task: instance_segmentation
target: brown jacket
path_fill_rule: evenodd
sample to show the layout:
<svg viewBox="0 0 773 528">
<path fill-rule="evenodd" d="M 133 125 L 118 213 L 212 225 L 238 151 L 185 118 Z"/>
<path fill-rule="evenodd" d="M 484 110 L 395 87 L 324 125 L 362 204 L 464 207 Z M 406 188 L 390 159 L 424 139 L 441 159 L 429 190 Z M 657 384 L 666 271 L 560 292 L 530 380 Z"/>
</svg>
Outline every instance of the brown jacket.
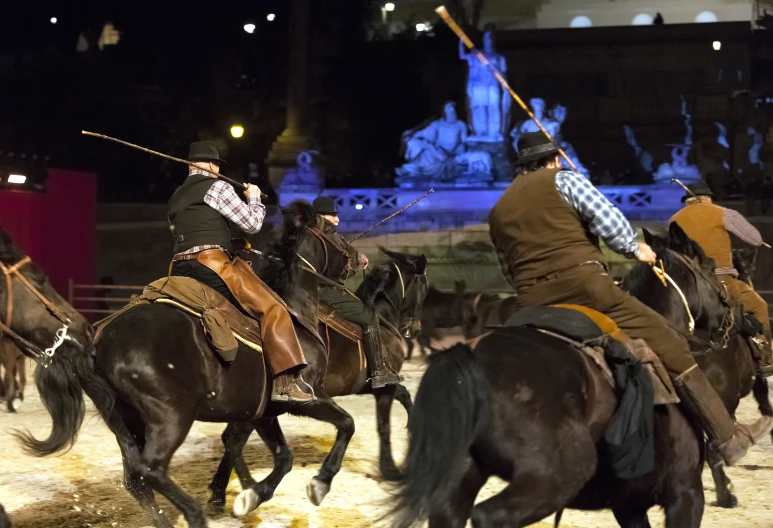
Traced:
<svg viewBox="0 0 773 528">
<path fill-rule="evenodd" d="M 555 177 L 560 169 L 541 169 L 517 177 L 499 199 L 489 215 L 490 234 L 494 245 L 506 258 L 513 285 L 517 288 L 530 285 L 540 278 L 566 270 L 589 261 L 606 262 L 597 239 L 587 231 L 578 213 L 564 201 L 556 188 Z"/>
<path fill-rule="evenodd" d="M 711 203 L 697 202 L 686 206 L 671 218 L 669 222 L 676 222 L 684 231 L 687 235 L 699 245 L 706 255 L 715 261 L 717 268 L 733 268 L 731 239 L 724 222 L 724 208 Z"/>
</svg>

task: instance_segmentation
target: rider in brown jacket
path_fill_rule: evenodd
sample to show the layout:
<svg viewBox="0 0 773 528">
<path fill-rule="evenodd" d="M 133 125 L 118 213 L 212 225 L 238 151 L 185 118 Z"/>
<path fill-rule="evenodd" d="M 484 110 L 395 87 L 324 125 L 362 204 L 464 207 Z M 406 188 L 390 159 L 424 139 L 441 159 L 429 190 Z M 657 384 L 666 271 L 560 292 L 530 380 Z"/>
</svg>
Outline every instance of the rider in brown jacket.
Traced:
<svg viewBox="0 0 773 528">
<path fill-rule="evenodd" d="M 561 168 L 561 161 L 556 147 L 542 132 L 523 134 L 518 143 L 519 157 L 517 163 L 519 174 L 492 209 L 489 219 L 491 238 L 497 250 L 503 254 L 508 278 L 517 292 L 518 307 L 560 304 L 579 304 L 606 314 L 630 337 L 644 339 L 659 356 L 679 387 L 682 395 L 694 404 L 684 406 L 687 413 L 694 407 L 709 438 L 716 444 L 726 463 L 732 465 L 739 461 L 754 442 L 767 434 L 773 427 L 773 417 L 763 417 L 750 426 L 737 425 L 691 355 L 686 340 L 657 313 L 616 286 L 612 278 L 608 275 L 604 257 L 599 247 L 599 237 L 615 252 L 643 262 L 654 263 L 656 255 L 646 243 L 637 243 L 634 229 L 617 208 L 613 205 L 581 175 Z"/>
<path fill-rule="evenodd" d="M 274 376 L 272 402 L 308 402 L 314 399 L 312 389 L 300 378 L 300 371 L 307 365 L 289 314 L 277 297 L 254 272 L 249 264 L 235 256 L 231 241 L 231 223 L 250 235 L 260 230 L 265 214 L 265 208 L 260 201 L 260 188 L 249 184 L 245 193 L 248 203 L 241 200 L 231 185 L 200 169 L 191 168 L 188 177 L 169 200 L 168 217 L 174 238 L 174 257 L 170 275 L 191 277 L 218 291 L 244 312 L 259 321 L 263 346 Z M 216 174 L 222 161 L 212 141 L 202 141 L 191 144 L 188 160 Z"/>
<path fill-rule="evenodd" d="M 763 245 L 763 240 L 758 230 L 736 211 L 713 204 L 713 194 L 707 183 L 701 181 L 688 186 L 689 192 L 681 200 L 687 205 L 669 220 L 675 222 L 684 230 L 686 234 L 700 246 L 706 255 L 716 262 L 716 273 L 725 286 L 731 298 L 742 307 L 743 312 L 753 315 L 762 326 L 765 340 L 760 361 L 760 369 L 763 374 L 773 373 L 771 366 L 771 329 L 767 302 L 745 282 L 738 280 L 738 273 L 733 264 L 730 233 L 752 246 L 758 247 Z"/>
</svg>

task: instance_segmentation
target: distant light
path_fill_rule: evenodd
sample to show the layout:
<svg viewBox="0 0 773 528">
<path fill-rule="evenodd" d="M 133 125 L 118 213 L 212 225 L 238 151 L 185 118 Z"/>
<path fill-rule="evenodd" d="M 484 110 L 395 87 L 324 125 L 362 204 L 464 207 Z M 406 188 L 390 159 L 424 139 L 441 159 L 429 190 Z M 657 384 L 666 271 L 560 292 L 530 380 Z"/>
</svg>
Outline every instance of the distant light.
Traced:
<svg viewBox="0 0 773 528">
<path fill-rule="evenodd" d="M 696 16 L 695 21 L 697 23 L 713 23 L 718 22 L 717 15 L 710 11 L 703 11 Z"/>
<path fill-rule="evenodd" d="M 271 13 L 267 15 L 267 20 L 270 22 L 272 22 L 276 19 L 276 15 L 273 13 Z"/>
<path fill-rule="evenodd" d="M 230 130 L 231 134 L 234 138 L 240 138 L 243 136 L 244 132 L 244 127 L 240 125 L 233 125 Z"/>
<path fill-rule="evenodd" d="M 56 24 L 58 21 L 59 20 L 55 17 L 53 17 L 50 19 L 50 23 L 52 24 Z"/>
<path fill-rule="evenodd" d="M 417 32 L 424 32 L 426 29 L 426 24 L 424 23 L 417 23 L 415 26 Z"/>
<path fill-rule="evenodd" d="M 387 2 L 384 6 L 385 11 L 390 12 L 394 11 L 395 9 L 395 4 L 390 2 L 388 4 Z"/>
<path fill-rule="evenodd" d="M 589 17 L 580 15 L 582 16 L 577 16 L 572 19 L 570 23 L 570 28 L 579 28 L 592 27 L 592 21 Z"/>
<path fill-rule="evenodd" d="M 356 204 L 355 207 L 356 210 L 362 210 L 364 206 L 361 204 Z"/>
<path fill-rule="evenodd" d="M 631 24 L 635 26 L 640 25 L 652 25 L 654 20 L 653 16 L 647 13 L 640 13 L 634 17 Z"/>
<path fill-rule="evenodd" d="M 255 24 L 249 23 L 244 25 L 244 31 L 250 34 L 254 33 L 254 32 L 256 28 Z"/>
<path fill-rule="evenodd" d="M 26 181 L 26 176 L 24 175 L 14 174 L 10 174 L 8 178 L 8 183 L 15 184 L 24 184 Z"/>
<path fill-rule="evenodd" d="M 721 42 L 719 41 L 714 41 L 712 45 L 712 46 L 715 51 L 719 51 L 721 48 Z"/>
</svg>

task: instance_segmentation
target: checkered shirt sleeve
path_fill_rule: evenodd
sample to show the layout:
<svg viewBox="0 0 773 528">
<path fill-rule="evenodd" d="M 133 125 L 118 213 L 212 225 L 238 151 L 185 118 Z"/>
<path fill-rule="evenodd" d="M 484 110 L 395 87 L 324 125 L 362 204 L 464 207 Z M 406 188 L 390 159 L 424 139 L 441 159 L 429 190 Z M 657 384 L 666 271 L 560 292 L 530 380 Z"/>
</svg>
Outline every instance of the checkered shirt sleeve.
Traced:
<svg viewBox="0 0 773 528">
<path fill-rule="evenodd" d="M 590 232 L 602 239 L 611 250 L 629 258 L 635 258 L 639 252 L 635 231 L 623 214 L 597 189 L 583 175 L 567 170 L 562 170 L 556 176 L 556 188 L 562 198 L 577 211 Z"/>
<path fill-rule="evenodd" d="M 751 224 L 737 211 L 730 209 L 724 209 L 724 221 L 726 230 L 733 234 L 743 241 L 753 246 L 758 247 L 762 245 L 763 241 L 760 232 Z"/>
<path fill-rule="evenodd" d="M 247 234 L 254 234 L 260 231 L 266 212 L 265 207 L 260 201 L 259 197 L 250 198 L 247 204 L 238 196 L 231 185 L 223 181 L 217 181 L 211 186 L 204 199 L 205 203 L 217 211 Z"/>
</svg>

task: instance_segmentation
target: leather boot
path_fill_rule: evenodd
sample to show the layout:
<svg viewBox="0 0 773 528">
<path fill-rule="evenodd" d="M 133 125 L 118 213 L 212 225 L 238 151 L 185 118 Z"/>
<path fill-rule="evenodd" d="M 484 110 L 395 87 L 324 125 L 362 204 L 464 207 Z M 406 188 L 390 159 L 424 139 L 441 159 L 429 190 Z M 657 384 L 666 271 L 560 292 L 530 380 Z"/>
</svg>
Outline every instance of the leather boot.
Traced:
<svg viewBox="0 0 773 528">
<path fill-rule="evenodd" d="M 290 373 L 286 372 L 279 375 L 274 378 L 273 387 L 271 398 L 272 402 L 308 403 L 316 399 L 313 393 L 313 389 L 303 381 L 299 373 Z"/>
<path fill-rule="evenodd" d="M 773 428 L 773 417 L 763 416 L 751 425 L 736 424 L 718 395 L 697 365 L 678 376 L 675 381 L 680 390 L 680 396 L 688 399 L 691 404 L 680 406 L 684 411 L 695 413 L 710 441 L 714 443 L 728 466 L 736 464 L 757 441 L 768 434 Z"/>
<path fill-rule="evenodd" d="M 379 326 L 369 326 L 364 328 L 364 350 L 370 371 L 370 377 L 372 388 L 380 388 L 389 385 L 394 385 L 398 384 L 402 381 L 400 376 L 391 367 L 386 361 L 384 357 Z"/>
<path fill-rule="evenodd" d="M 763 325 L 764 342 L 761 342 L 758 348 L 760 356 L 759 361 L 759 372 L 766 377 L 773 374 L 773 353 L 771 335 L 771 329 L 770 324 Z"/>
</svg>

